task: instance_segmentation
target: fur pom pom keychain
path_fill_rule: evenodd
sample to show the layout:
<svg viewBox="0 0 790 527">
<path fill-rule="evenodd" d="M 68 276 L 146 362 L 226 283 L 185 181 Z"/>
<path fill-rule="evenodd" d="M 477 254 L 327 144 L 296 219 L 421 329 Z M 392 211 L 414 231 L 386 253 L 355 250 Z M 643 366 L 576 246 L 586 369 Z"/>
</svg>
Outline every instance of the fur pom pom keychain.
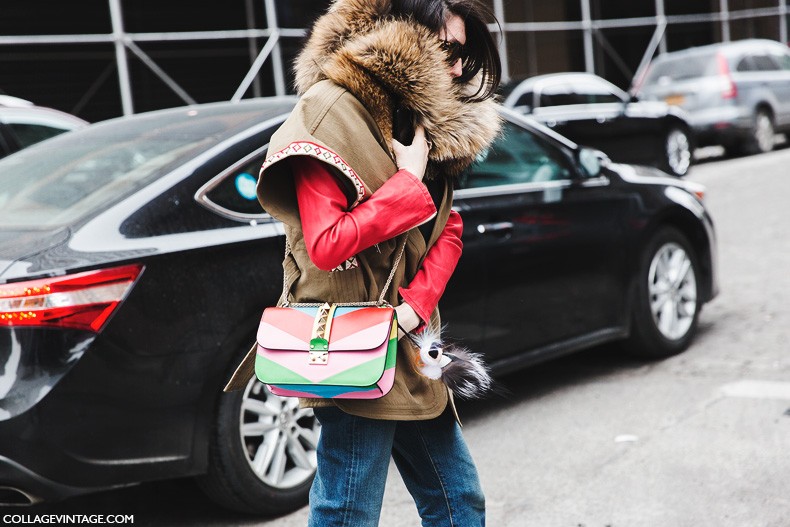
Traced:
<svg viewBox="0 0 790 527">
<path fill-rule="evenodd" d="M 441 379 L 452 391 L 454 395 L 462 399 L 478 399 L 484 397 L 492 391 L 493 383 L 488 367 L 484 362 L 481 355 L 471 352 L 464 347 L 443 342 L 440 331 L 429 328 L 418 334 L 406 334 L 419 349 L 419 353 L 415 357 L 415 361 L 418 371 L 423 375 L 434 380 Z"/>
</svg>

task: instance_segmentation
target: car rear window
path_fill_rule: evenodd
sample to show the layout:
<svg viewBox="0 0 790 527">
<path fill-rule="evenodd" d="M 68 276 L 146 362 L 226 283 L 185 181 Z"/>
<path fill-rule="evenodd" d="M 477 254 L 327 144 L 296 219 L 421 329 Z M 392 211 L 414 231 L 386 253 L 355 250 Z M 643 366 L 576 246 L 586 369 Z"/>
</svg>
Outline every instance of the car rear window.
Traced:
<svg viewBox="0 0 790 527">
<path fill-rule="evenodd" d="M 43 142 L 8 157 L 0 161 L 0 226 L 43 228 L 67 224 L 97 212 L 148 184 L 227 138 L 250 126 L 263 120 L 260 106 L 240 104 L 231 108 L 227 106 L 159 113 L 100 123 Z"/>
<path fill-rule="evenodd" d="M 714 53 L 697 55 L 676 57 L 665 59 L 661 59 L 651 64 L 644 82 L 645 85 L 651 85 L 660 82 L 682 81 L 683 80 L 714 75 L 717 75 L 717 64 Z"/>
</svg>

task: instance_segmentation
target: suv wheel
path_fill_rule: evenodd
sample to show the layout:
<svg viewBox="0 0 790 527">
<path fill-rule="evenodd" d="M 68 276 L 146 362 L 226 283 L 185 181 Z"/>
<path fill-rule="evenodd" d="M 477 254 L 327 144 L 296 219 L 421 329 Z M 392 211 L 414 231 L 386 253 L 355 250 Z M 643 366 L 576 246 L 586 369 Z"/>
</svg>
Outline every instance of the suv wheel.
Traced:
<svg viewBox="0 0 790 527">
<path fill-rule="evenodd" d="M 773 123 L 770 115 L 765 110 L 759 110 L 756 115 L 751 141 L 752 150 L 756 153 L 764 153 L 773 150 L 775 137 Z"/>
<path fill-rule="evenodd" d="M 626 342 L 626 348 L 635 354 L 647 357 L 660 358 L 680 353 L 688 347 L 696 330 L 701 303 L 698 287 L 700 275 L 697 255 L 685 236 L 677 229 L 666 227 L 656 233 L 642 254 L 630 337 Z"/>
<path fill-rule="evenodd" d="M 733 143 L 726 146 L 726 150 L 730 153 L 736 155 L 744 155 L 764 153 L 773 150 L 775 137 L 773 122 L 769 113 L 764 108 L 757 111 L 751 130 L 747 138 L 742 142 Z"/>
<path fill-rule="evenodd" d="M 320 426 L 311 409 L 300 409 L 296 398 L 281 398 L 272 394 L 265 385 L 252 377 L 245 390 L 221 394 L 216 414 L 215 428 L 210 446 L 208 473 L 197 478 L 198 485 L 212 500 L 229 509 L 249 513 L 273 515 L 290 512 L 307 504 L 309 491 L 315 473 L 317 460 L 316 453 Z"/>
<path fill-rule="evenodd" d="M 665 156 L 664 167 L 670 174 L 680 177 L 687 175 L 692 163 L 692 150 L 688 132 L 684 128 L 672 127 L 668 132 L 665 138 L 664 149 Z"/>
</svg>

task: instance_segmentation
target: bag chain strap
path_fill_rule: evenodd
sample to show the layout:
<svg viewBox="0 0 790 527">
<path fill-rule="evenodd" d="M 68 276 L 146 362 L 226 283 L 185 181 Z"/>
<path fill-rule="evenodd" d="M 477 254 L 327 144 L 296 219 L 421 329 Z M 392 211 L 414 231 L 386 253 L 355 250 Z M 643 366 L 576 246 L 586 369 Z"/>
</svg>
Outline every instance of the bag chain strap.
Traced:
<svg viewBox="0 0 790 527">
<path fill-rule="evenodd" d="M 402 257 L 408 240 L 408 236 L 406 236 L 402 244 L 386 282 L 379 297 L 378 301 L 356 302 L 347 302 L 339 303 L 345 306 L 353 307 L 376 306 L 390 306 L 384 299 L 390 286 Z M 281 295 L 283 302 L 282 307 L 289 307 L 293 306 L 300 307 L 321 307 L 326 303 L 289 303 L 288 296 L 290 290 L 285 272 L 283 274 L 283 291 Z M 286 235 L 285 252 L 285 259 L 291 252 L 290 242 Z"/>
</svg>

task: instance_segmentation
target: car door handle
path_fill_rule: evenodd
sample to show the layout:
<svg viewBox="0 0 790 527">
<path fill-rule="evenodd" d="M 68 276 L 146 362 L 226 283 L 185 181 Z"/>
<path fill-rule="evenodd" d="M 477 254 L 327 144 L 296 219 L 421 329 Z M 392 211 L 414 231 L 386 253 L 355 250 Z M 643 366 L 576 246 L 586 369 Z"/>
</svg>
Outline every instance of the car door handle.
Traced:
<svg viewBox="0 0 790 527">
<path fill-rule="evenodd" d="M 512 231 L 514 224 L 511 222 L 497 222 L 491 223 L 481 224 L 477 226 L 478 233 L 482 234 Z"/>
</svg>

